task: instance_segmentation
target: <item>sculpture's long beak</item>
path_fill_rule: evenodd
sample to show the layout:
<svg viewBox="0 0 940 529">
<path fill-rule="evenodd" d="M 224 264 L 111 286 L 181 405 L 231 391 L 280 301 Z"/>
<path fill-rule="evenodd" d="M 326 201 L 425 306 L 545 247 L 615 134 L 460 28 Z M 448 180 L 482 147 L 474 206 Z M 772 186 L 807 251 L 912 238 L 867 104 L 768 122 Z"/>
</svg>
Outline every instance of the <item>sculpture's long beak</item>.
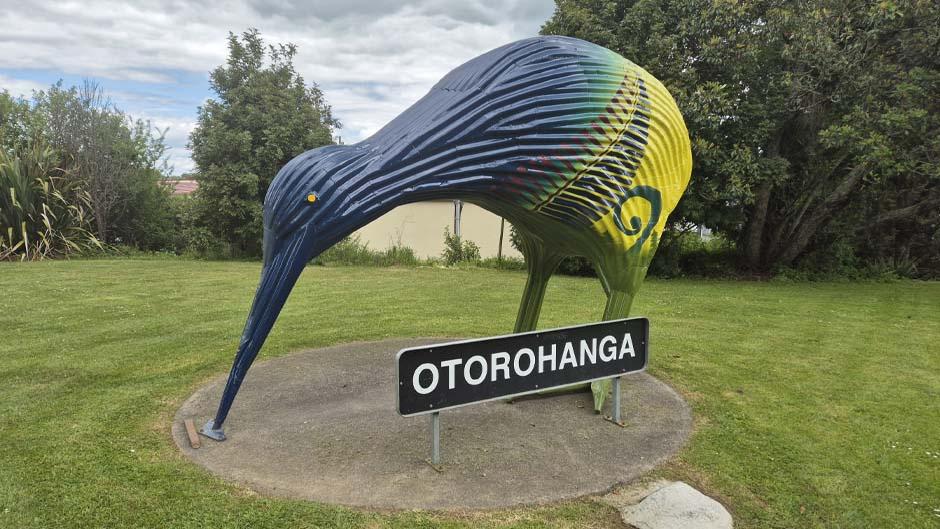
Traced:
<svg viewBox="0 0 940 529">
<path fill-rule="evenodd" d="M 222 426 L 247 371 L 256 357 L 271 329 L 292 288 L 310 257 L 305 244 L 306 230 L 302 228 L 285 240 L 277 240 L 266 228 L 264 236 L 264 263 L 259 284 L 255 296 L 225 388 L 214 420 L 208 422 L 200 432 L 210 438 L 220 441 L 226 439 Z"/>
</svg>

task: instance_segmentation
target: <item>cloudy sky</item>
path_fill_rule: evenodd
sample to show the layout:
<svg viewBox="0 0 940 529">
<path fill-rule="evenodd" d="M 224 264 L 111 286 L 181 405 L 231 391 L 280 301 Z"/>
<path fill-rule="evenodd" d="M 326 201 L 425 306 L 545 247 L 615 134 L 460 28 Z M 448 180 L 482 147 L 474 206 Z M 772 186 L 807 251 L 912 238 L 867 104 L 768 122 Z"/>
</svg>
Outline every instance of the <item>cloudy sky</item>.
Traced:
<svg viewBox="0 0 940 529">
<path fill-rule="evenodd" d="M 25 96 L 62 78 L 67 85 L 80 84 L 85 77 L 99 81 L 119 108 L 169 130 L 170 161 L 178 175 L 193 168 L 185 144 L 195 122 L 197 106 L 213 95 L 208 88 L 208 72 L 226 58 L 226 36 L 230 30 L 237 33 L 256 26 L 268 42 L 292 42 L 300 46 L 295 65 L 308 82 L 317 81 L 344 127 L 338 132 L 346 144 L 364 139 L 423 95 L 443 74 L 468 59 L 507 42 L 534 35 L 553 10 L 553 0 L 421 0 L 410 2 L 383 0 L 326 0 L 138 1 L 0 0 L 0 89 Z"/>
</svg>

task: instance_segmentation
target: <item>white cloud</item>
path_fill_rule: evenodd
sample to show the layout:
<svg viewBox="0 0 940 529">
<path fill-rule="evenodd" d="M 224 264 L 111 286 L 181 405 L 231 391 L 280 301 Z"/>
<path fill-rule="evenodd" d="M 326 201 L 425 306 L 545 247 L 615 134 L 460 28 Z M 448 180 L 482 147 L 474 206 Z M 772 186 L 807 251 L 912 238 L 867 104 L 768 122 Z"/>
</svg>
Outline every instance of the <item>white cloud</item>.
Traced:
<svg viewBox="0 0 940 529">
<path fill-rule="evenodd" d="M 23 79 L 17 79 L 2 75 L 0 75 L 0 91 L 5 90 L 12 96 L 29 98 L 33 91 L 40 90 L 47 88 L 45 85 L 34 81 Z"/>
<path fill-rule="evenodd" d="M 420 97 L 444 74 L 472 57 L 513 40 L 534 35 L 553 10 L 552 0 L 421 0 L 405 4 L 389 0 L 255 0 L 190 2 L 33 0 L 28 6 L 19 0 L 0 0 L 0 69 L 23 71 L 43 69 L 70 75 L 162 85 L 173 98 L 175 72 L 203 74 L 225 61 L 228 32 L 257 27 L 268 42 L 293 42 L 300 47 L 294 63 L 305 79 L 319 84 L 344 127 L 339 133 L 348 144 L 366 138 Z M 184 167 L 185 141 L 201 100 L 192 102 L 189 116 L 169 116 L 158 98 L 132 93 L 112 96 L 133 115 L 169 123 L 177 173 Z"/>
</svg>

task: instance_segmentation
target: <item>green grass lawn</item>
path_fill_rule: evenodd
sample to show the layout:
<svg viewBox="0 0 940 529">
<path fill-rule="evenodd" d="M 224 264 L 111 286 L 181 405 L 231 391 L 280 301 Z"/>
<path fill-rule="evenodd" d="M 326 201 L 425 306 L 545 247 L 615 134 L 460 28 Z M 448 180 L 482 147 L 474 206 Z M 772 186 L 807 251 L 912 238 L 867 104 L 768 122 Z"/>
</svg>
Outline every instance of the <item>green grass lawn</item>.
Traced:
<svg viewBox="0 0 940 529">
<path fill-rule="evenodd" d="M 169 437 L 170 422 L 180 403 L 209 378 L 228 371 L 259 273 L 259 264 L 176 260 L 94 260 L 0 265 L 0 527 L 252 527 L 614 527 L 620 519 L 612 509 L 590 500 L 484 514 L 372 513 L 304 502 L 263 497 L 215 478 L 182 457 Z M 940 528 L 940 283 L 847 284 L 801 284 L 706 281 L 648 281 L 633 310 L 652 321 L 651 372 L 680 390 L 695 409 L 696 434 L 675 460 L 656 473 L 687 481 L 726 503 L 740 527 Z M 510 331 L 524 280 L 523 273 L 486 270 L 339 268 L 310 267 L 305 271 L 262 353 L 262 357 L 345 341 L 404 336 L 482 336 Z M 596 280 L 558 277 L 549 286 L 541 323 L 544 328 L 598 320 L 602 309 L 602 292 Z"/>
</svg>

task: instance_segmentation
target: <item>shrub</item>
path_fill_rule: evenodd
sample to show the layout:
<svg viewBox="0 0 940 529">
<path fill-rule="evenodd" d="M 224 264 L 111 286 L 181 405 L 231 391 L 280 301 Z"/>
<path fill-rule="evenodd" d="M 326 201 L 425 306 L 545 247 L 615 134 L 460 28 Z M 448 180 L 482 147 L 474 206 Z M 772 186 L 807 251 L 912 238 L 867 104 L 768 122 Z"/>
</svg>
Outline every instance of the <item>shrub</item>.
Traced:
<svg viewBox="0 0 940 529">
<path fill-rule="evenodd" d="M 380 266 L 414 266 L 420 264 L 421 260 L 418 258 L 413 249 L 409 247 L 398 244 L 396 244 L 378 253 L 378 261 L 376 264 Z"/>
<path fill-rule="evenodd" d="M 477 263 L 481 268 L 489 268 L 503 270 L 525 270 L 526 268 L 525 262 L 522 258 L 505 256 L 501 258 L 491 257 L 484 258 Z"/>
<path fill-rule="evenodd" d="M 189 225 L 185 230 L 183 237 L 183 252 L 198 257 L 212 259 L 224 259 L 230 255 L 226 244 L 221 241 L 209 228 L 202 226 Z"/>
<path fill-rule="evenodd" d="M 134 246 L 143 251 L 176 251 L 180 249 L 180 234 L 183 227 L 180 223 L 181 209 L 186 202 L 191 202 L 191 197 L 171 195 L 169 188 L 156 171 L 140 169 L 129 170 L 125 176 L 127 199 L 126 205 L 114 218 L 115 222 L 111 229 L 114 239 L 126 245 Z"/>
<path fill-rule="evenodd" d="M 891 257 L 883 257 L 876 260 L 866 268 L 866 274 L 869 278 L 882 279 L 889 279 L 904 278 L 909 279 L 918 277 L 918 260 L 907 255 L 900 255 Z"/>
<path fill-rule="evenodd" d="M 464 240 L 459 236 L 451 234 L 448 228 L 444 229 L 444 249 L 442 253 L 442 259 L 447 266 L 451 266 L 461 262 L 477 262 L 481 260 L 480 250 L 477 244 L 469 240 Z"/>
<path fill-rule="evenodd" d="M 395 244 L 384 250 L 373 250 L 369 248 L 367 243 L 363 243 L 358 235 L 354 235 L 345 238 L 316 258 L 313 263 L 319 265 L 334 264 L 356 266 L 413 266 L 421 264 L 421 259 L 417 257 L 413 249 L 400 244 Z"/>
<path fill-rule="evenodd" d="M 101 244 L 90 231 L 89 196 L 79 188 L 74 179 L 66 178 L 66 172 L 59 168 L 58 158 L 51 148 L 37 144 L 18 155 L 8 155 L 0 150 L 0 259 L 36 260 L 80 253 L 91 248 L 102 248 Z"/>
<path fill-rule="evenodd" d="M 331 263 L 347 265 L 361 265 L 370 264 L 374 261 L 371 256 L 372 252 L 366 243 L 362 243 L 358 235 L 354 235 L 345 238 L 328 249 L 319 256 L 314 259 L 315 264 L 324 264 Z"/>
<path fill-rule="evenodd" d="M 852 241 L 836 234 L 826 240 L 826 244 L 820 245 L 812 250 L 790 267 L 780 267 L 774 270 L 774 279 L 782 281 L 895 281 L 904 278 L 910 279 L 918 276 L 919 260 L 902 251 L 889 256 L 861 258 L 857 253 Z"/>
<path fill-rule="evenodd" d="M 707 239 L 702 239 L 697 233 L 687 233 L 682 236 L 679 258 L 679 270 L 682 275 L 697 277 L 725 277 L 737 275 L 736 262 L 738 262 L 738 255 L 735 245 L 723 237 L 717 235 Z"/>
<path fill-rule="evenodd" d="M 649 267 L 649 275 L 657 277 L 679 277 L 683 276 L 700 277 L 736 277 L 738 273 L 736 266 L 739 257 L 735 244 L 720 235 L 704 238 L 694 231 L 687 231 L 671 234 L 663 238 L 663 242 L 659 247 Z"/>
<path fill-rule="evenodd" d="M 566 256 L 560 263 L 557 269 L 557 273 L 574 276 L 596 277 L 596 271 L 592 263 L 588 258 L 581 256 Z"/>
</svg>

